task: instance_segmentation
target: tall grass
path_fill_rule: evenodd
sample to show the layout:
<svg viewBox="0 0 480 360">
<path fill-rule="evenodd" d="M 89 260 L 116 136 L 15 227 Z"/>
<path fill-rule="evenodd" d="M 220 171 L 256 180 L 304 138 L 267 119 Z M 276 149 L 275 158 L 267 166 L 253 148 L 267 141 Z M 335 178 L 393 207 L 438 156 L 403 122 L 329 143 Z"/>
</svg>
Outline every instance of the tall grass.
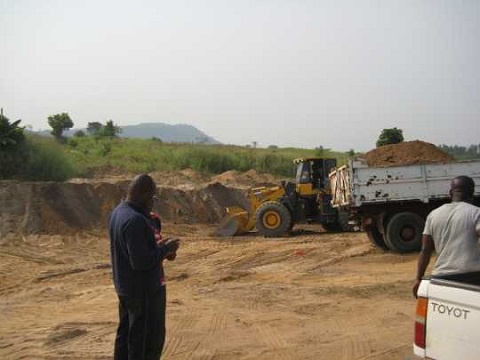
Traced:
<svg viewBox="0 0 480 360">
<path fill-rule="evenodd" d="M 318 150 L 313 149 L 279 148 L 253 148 L 229 145 L 175 144 L 163 143 L 154 139 L 147 140 L 142 139 L 108 138 L 81 137 L 68 140 L 64 150 L 68 158 L 75 164 L 83 176 L 102 168 L 111 167 L 128 172 L 147 172 L 190 168 L 199 172 L 216 174 L 231 170 L 245 171 L 253 169 L 263 173 L 270 173 L 282 176 L 292 176 L 292 162 L 293 158 L 317 156 L 337 158 L 339 162 L 344 162 L 349 156 L 345 153 L 340 153 L 322 149 L 322 154 L 318 154 Z"/>
<path fill-rule="evenodd" d="M 77 170 L 65 153 L 64 148 L 54 140 L 49 138 L 44 138 L 36 136 L 28 136 L 26 144 L 27 153 L 26 162 L 19 165 L 18 177 L 25 180 L 40 181 L 63 181 L 76 176 Z"/>
<path fill-rule="evenodd" d="M 136 173 L 170 170 L 180 170 L 188 168 L 204 173 L 217 174 L 230 170 L 246 171 L 252 169 L 262 173 L 269 173 L 281 176 L 292 176 L 292 160 L 296 158 L 317 156 L 337 158 L 339 163 L 343 163 L 349 154 L 322 149 L 321 151 L 313 149 L 281 148 L 274 147 L 266 149 L 228 145 L 170 144 L 155 140 L 96 137 L 80 137 L 67 139 L 62 145 L 52 138 L 28 135 L 22 149 L 13 154 L 0 153 L 0 160 L 3 165 L 0 174 L 0 178 L 13 178 L 36 181 L 63 181 L 76 176 L 88 177 L 97 171 L 103 172 L 114 169 L 125 172 Z"/>
</svg>

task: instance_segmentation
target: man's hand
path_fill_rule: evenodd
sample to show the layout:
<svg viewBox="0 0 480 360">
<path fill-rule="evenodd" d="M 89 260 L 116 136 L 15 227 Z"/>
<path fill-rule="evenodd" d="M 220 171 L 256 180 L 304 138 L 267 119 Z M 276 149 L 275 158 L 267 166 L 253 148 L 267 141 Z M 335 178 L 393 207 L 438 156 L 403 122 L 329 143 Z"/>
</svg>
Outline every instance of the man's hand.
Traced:
<svg viewBox="0 0 480 360">
<path fill-rule="evenodd" d="M 416 299 L 417 297 L 418 289 L 421 282 L 421 280 L 415 280 L 415 282 L 413 286 L 413 295 Z"/>
<path fill-rule="evenodd" d="M 168 253 L 165 257 L 167 260 L 172 261 L 176 259 L 177 253 L 175 252 L 170 252 L 172 253 Z"/>
<path fill-rule="evenodd" d="M 173 239 L 168 239 L 165 243 L 165 245 L 168 249 L 170 254 L 171 253 L 175 253 L 178 249 L 180 245 L 180 240 L 175 238 Z"/>
</svg>

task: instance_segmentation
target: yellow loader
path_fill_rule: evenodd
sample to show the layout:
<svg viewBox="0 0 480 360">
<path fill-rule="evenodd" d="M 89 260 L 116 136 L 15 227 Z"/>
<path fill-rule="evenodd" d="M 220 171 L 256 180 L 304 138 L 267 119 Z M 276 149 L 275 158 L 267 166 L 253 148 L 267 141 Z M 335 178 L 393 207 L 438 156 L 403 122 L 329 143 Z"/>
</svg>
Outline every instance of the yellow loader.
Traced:
<svg viewBox="0 0 480 360">
<path fill-rule="evenodd" d="M 285 235 L 298 223 L 319 223 L 329 230 L 347 230 L 349 221 L 330 205 L 331 197 L 330 193 L 328 173 L 336 167 L 336 159 L 312 158 L 300 158 L 293 161 L 296 166 L 296 176 L 294 181 L 282 181 L 281 186 L 267 187 L 259 187 L 251 189 L 248 195 L 249 208 L 243 208 L 238 206 L 228 207 L 226 211 L 226 215 L 215 231 L 215 235 L 226 237 L 244 234 L 255 229 L 262 235 L 266 237 L 276 237 Z"/>
</svg>

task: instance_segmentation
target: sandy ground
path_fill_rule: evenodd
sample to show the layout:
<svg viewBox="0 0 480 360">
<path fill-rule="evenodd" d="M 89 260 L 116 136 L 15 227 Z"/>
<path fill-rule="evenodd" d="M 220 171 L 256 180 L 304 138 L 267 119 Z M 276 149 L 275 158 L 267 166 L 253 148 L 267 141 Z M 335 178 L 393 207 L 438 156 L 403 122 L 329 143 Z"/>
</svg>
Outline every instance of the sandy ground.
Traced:
<svg viewBox="0 0 480 360">
<path fill-rule="evenodd" d="M 299 360 L 312 359 L 413 359 L 412 346 L 415 301 L 410 294 L 415 271 L 416 255 L 401 255 L 384 252 L 371 246 L 363 233 L 326 234 L 317 228 L 305 228 L 288 238 L 266 239 L 252 235 L 229 239 L 210 238 L 211 227 L 164 224 L 165 234 L 179 236 L 183 242 L 176 261 L 165 263 L 168 280 L 167 340 L 162 359 L 180 360 L 261 359 Z M 0 248 L 0 359 L 111 359 L 117 320 L 117 302 L 111 279 L 108 240 L 104 232 L 90 232 L 75 236 L 34 236 L 3 239 Z"/>
</svg>

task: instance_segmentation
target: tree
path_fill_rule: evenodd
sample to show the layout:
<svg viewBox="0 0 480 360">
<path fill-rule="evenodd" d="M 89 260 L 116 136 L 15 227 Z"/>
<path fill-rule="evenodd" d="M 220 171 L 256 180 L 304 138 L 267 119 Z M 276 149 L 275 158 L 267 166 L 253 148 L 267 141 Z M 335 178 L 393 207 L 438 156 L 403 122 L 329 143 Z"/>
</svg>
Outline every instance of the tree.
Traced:
<svg viewBox="0 0 480 360">
<path fill-rule="evenodd" d="M 98 135 L 103 125 L 99 122 L 89 122 L 86 130 L 89 135 Z"/>
<path fill-rule="evenodd" d="M 21 119 L 11 123 L 7 117 L 3 115 L 3 108 L 0 111 L 0 179 L 8 179 L 17 176 L 21 171 L 26 161 L 26 152 L 24 128 L 19 126 Z"/>
<path fill-rule="evenodd" d="M 74 137 L 85 137 L 86 135 L 84 131 L 80 130 L 79 130 L 74 133 Z"/>
<path fill-rule="evenodd" d="M 394 144 L 400 143 L 404 141 L 403 132 L 404 131 L 395 127 L 393 128 L 387 129 L 383 129 L 376 143 L 376 147 L 380 147 L 385 145 Z"/>
<path fill-rule="evenodd" d="M 105 126 L 102 126 L 102 127 L 99 133 L 100 136 L 109 137 L 115 137 L 122 132 L 122 129 L 114 124 L 113 121 L 114 120 L 111 120 L 107 121 Z"/>
<path fill-rule="evenodd" d="M 63 131 L 71 128 L 75 125 L 74 124 L 70 117 L 67 113 L 63 113 L 54 115 L 48 117 L 48 123 L 49 125 L 52 129 L 51 134 L 58 140 L 62 140 L 63 138 Z"/>
<path fill-rule="evenodd" d="M 14 148 L 25 140 L 24 128 L 19 126 L 21 120 L 18 120 L 12 123 L 10 121 L 7 117 L 3 115 L 3 109 L 1 109 L 0 114 L 0 150 L 12 149 Z"/>
</svg>

